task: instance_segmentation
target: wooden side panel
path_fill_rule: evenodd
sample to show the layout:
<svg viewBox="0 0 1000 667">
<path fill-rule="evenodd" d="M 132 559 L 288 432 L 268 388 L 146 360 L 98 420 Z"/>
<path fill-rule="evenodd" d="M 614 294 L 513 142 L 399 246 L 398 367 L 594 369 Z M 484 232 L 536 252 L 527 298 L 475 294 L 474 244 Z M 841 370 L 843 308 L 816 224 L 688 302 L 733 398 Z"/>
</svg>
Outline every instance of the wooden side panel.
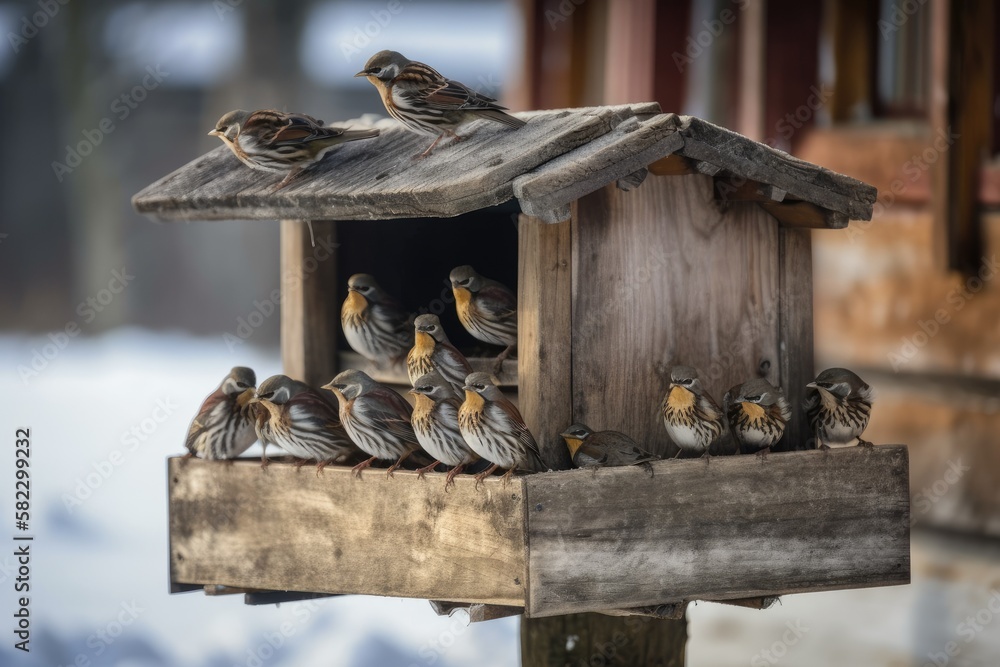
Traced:
<svg viewBox="0 0 1000 667">
<path fill-rule="evenodd" d="M 778 325 L 779 318 L 778 223 L 753 203 L 734 203 L 723 213 L 714 202 L 711 176 L 650 176 L 638 189 L 626 193 L 609 186 L 580 200 L 573 230 L 573 418 L 594 428 L 622 430 L 656 452 L 671 455 L 676 451 L 663 426 L 658 406 L 669 382 L 669 367 L 680 364 L 698 367 L 708 391 L 719 401 L 728 389 L 762 373 L 772 382 L 779 383 Z"/>
<path fill-rule="evenodd" d="M 368 471 L 357 481 L 346 467 L 328 467 L 318 476 L 313 468 L 274 463 L 263 472 L 256 461 L 219 462 L 173 459 L 169 465 L 170 555 L 172 583 L 213 584 L 256 589 L 346 593 L 424 598 L 518 606 L 524 605 L 525 559 L 523 492 L 519 478 L 504 488 L 499 479 L 489 480 L 477 491 L 471 477 L 460 476 L 448 494 L 443 491 L 443 474 L 430 474 L 421 481 L 414 472 L 397 472 L 391 480 L 379 470 Z"/>
<path fill-rule="evenodd" d="M 571 221 L 549 224 L 522 214 L 519 221 L 518 336 L 518 404 L 527 425 L 538 443 L 544 462 L 554 469 L 566 469 L 570 463 L 565 444 L 559 433 L 572 423 L 571 308 Z"/>
<path fill-rule="evenodd" d="M 791 419 L 786 428 L 785 448 L 811 449 L 815 447 L 806 416 L 801 408 L 805 403 L 805 385 L 814 378 L 812 265 L 811 234 L 809 229 L 781 228 L 779 232 L 779 252 L 780 270 L 779 287 L 780 301 L 779 306 L 780 384 L 793 409 Z"/>
<path fill-rule="evenodd" d="M 765 459 L 753 456 L 714 457 L 708 460 L 659 461 L 652 464 L 653 476 L 639 467 L 560 472 L 526 478 L 530 595 L 526 613 L 531 616 L 547 616 L 625 606 L 656 605 L 691 599 L 725 599 L 909 583 L 909 523 L 908 454 L 905 446 L 875 447 L 773 454 Z"/>
<path fill-rule="evenodd" d="M 312 226 L 317 243 L 314 247 L 310 241 L 310 234 L 306 221 L 283 220 L 281 224 L 280 243 L 281 301 L 281 346 L 284 373 L 293 378 L 319 387 L 336 375 L 338 369 L 336 349 L 340 328 L 340 303 L 337 297 L 335 245 L 336 241 L 336 227 L 333 221 L 313 221 Z"/>
</svg>

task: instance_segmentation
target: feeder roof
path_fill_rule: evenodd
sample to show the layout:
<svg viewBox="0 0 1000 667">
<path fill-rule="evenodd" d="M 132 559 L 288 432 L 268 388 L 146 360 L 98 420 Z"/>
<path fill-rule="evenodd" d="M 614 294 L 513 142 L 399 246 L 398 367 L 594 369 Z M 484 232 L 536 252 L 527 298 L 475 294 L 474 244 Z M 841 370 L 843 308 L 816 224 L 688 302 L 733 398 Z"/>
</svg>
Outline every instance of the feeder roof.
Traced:
<svg viewBox="0 0 1000 667">
<path fill-rule="evenodd" d="M 132 198 L 135 210 L 161 220 L 288 219 L 369 220 L 422 217 L 450 217 L 517 199 L 522 211 L 553 222 L 569 218 L 569 203 L 616 181 L 624 190 L 637 186 L 650 170 L 655 174 L 704 173 L 717 179 L 717 195 L 732 191 L 734 199 L 755 200 L 787 224 L 815 227 L 845 227 L 849 219 L 870 220 L 877 192 L 874 187 L 807 162 L 697 118 L 661 112 L 658 103 L 638 104 L 517 113 L 528 124 L 514 131 L 483 120 L 465 128 L 466 141 L 444 144 L 426 159 L 414 160 L 431 139 L 412 133 L 390 118 L 372 124 L 383 131 L 376 139 L 348 143 L 334 150 L 324 161 L 275 192 L 280 176 L 251 170 L 242 164 L 222 145 L 148 186 Z"/>
</svg>

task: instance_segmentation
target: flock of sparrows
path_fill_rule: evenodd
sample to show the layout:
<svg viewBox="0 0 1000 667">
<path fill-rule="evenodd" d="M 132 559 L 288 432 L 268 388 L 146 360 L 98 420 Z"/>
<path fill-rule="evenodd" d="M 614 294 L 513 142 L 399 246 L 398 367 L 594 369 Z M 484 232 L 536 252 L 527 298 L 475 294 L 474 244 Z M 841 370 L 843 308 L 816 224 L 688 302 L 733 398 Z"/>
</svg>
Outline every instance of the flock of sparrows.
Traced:
<svg viewBox="0 0 1000 667">
<path fill-rule="evenodd" d="M 342 372 L 318 390 L 284 375 L 273 375 L 256 388 L 253 370 L 237 366 L 202 404 L 187 437 L 188 456 L 198 455 L 207 459 L 233 459 L 259 440 L 265 448 L 261 465 L 267 465 L 266 446 L 274 444 L 298 460 L 298 465 L 316 461 L 318 472 L 329 463 L 357 462 L 353 469 L 357 475 L 377 460 L 389 462 L 388 476 L 408 459 L 417 463 L 420 476 L 442 464 L 452 467 L 445 480 L 445 489 L 466 466 L 481 460 L 490 465 L 475 476 L 478 483 L 498 468 L 506 468 L 505 481 L 516 471 L 546 471 L 537 444 L 517 408 L 506 398 L 488 373 L 474 372 L 466 357 L 451 344 L 436 314 L 410 315 L 366 273 L 351 276 L 341 315 L 345 337 L 354 350 L 378 367 L 405 362 L 415 401 L 413 407 L 396 391 L 355 368 Z M 665 429 L 682 454 L 707 456 L 712 445 L 731 433 L 743 454 L 769 452 L 782 436 L 792 411 L 781 390 L 759 377 L 731 389 L 724 397 L 722 409 L 702 385 L 696 368 L 675 365 L 661 408 Z M 819 447 L 871 444 L 861 439 L 871 414 L 872 390 L 860 377 L 845 368 L 826 369 L 807 385 L 808 399 L 804 407 Z M 449 274 L 459 319 L 468 332 L 482 342 L 506 346 L 499 361 L 513 350 L 517 340 L 517 307 L 515 294 L 503 284 L 480 275 L 470 266 L 459 266 Z M 575 466 L 582 467 L 644 464 L 659 457 L 644 450 L 627 435 L 614 431 L 595 432 L 583 424 L 573 424 L 561 433 Z"/>
<path fill-rule="evenodd" d="M 455 131 L 468 121 L 486 119 L 514 128 L 522 127 L 526 122 L 511 115 L 492 98 L 476 92 L 459 82 L 448 79 L 426 64 L 409 60 L 398 52 L 383 50 L 371 57 L 356 77 L 365 77 L 375 86 L 388 113 L 415 133 L 437 136 L 430 146 L 415 158 L 427 157 L 443 138 L 450 137 L 454 143 L 465 139 Z M 323 122 L 309 115 L 271 110 L 246 111 L 236 110 L 223 115 L 209 135 L 218 136 L 242 163 L 255 170 L 286 174 L 276 189 L 282 188 L 301 172 L 322 160 L 339 144 L 378 137 L 378 129 L 351 130 L 325 126 Z"/>
<path fill-rule="evenodd" d="M 428 314 L 413 317 L 369 274 L 352 275 L 340 316 L 345 337 L 350 347 L 378 368 L 405 362 L 415 405 L 360 370 L 345 370 L 319 390 L 280 374 L 267 379 L 257 388 L 253 370 L 237 366 L 203 403 L 188 432 L 187 453 L 209 459 L 233 459 L 259 440 L 264 447 L 261 465 L 267 465 L 266 446 L 276 445 L 303 464 L 314 460 L 318 473 L 326 464 L 358 461 L 353 469 L 357 475 L 377 460 L 390 462 L 389 477 L 407 459 L 418 462 L 420 476 L 441 464 L 451 466 L 444 488 L 467 466 L 482 459 L 490 466 L 476 475 L 477 483 L 499 467 L 506 469 L 505 480 L 517 470 L 545 471 L 536 442 L 518 411 L 486 373 L 475 373 L 464 355 L 451 344 L 437 316 Z M 731 434 L 742 454 L 767 452 L 780 441 L 792 411 L 781 391 L 760 377 L 734 387 L 724 397 L 722 408 L 703 388 L 696 368 L 675 366 L 661 406 L 664 427 L 680 453 L 707 456 L 712 445 Z M 439 74 L 436 70 L 389 50 L 373 55 L 359 74 L 374 84 L 388 113 L 414 132 L 437 136 L 419 158 L 427 157 L 444 137 L 462 140 L 455 130 L 468 121 L 484 118 L 515 128 L 525 125 L 491 99 Z M 257 170 L 286 174 L 278 190 L 302 171 L 321 161 L 340 143 L 377 137 L 378 129 L 351 130 L 331 127 L 308 115 L 267 110 L 250 112 L 239 110 L 226 113 L 209 134 L 220 138 L 245 165 Z M 805 410 L 819 447 L 869 444 L 861 438 L 871 413 L 872 388 L 848 369 L 831 368 L 809 383 Z M 464 328 L 479 341 L 504 347 L 492 371 L 496 374 L 517 343 L 517 307 L 515 294 L 503 284 L 480 275 L 470 266 L 459 266 L 449 274 L 458 316 Z M 574 424 L 561 433 L 575 465 L 581 467 L 643 464 L 658 458 L 616 430 L 595 432 L 583 424 Z"/>
</svg>

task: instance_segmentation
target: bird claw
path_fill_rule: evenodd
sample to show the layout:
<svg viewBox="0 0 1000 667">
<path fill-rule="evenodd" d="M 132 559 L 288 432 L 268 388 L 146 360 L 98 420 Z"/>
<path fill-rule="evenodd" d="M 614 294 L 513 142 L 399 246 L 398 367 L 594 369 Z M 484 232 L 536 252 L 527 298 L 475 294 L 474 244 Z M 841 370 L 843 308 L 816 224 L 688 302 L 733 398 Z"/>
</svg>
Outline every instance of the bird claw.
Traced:
<svg viewBox="0 0 1000 667">
<path fill-rule="evenodd" d="M 871 442 L 860 438 L 858 440 L 858 446 L 860 447 L 869 448 L 873 448 L 874 446 L 875 445 Z"/>
<path fill-rule="evenodd" d="M 821 444 L 818 448 L 820 450 L 825 451 L 829 451 L 833 448 L 825 444 Z"/>
<path fill-rule="evenodd" d="M 270 461 L 267 457 L 262 455 L 261 460 L 261 469 L 265 469 L 270 465 Z"/>
<path fill-rule="evenodd" d="M 768 455 L 771 451 L 771 447 L 766 447 L 756 452 L 756 456 L 762 460 L 766 460 Z"/>
</svg>

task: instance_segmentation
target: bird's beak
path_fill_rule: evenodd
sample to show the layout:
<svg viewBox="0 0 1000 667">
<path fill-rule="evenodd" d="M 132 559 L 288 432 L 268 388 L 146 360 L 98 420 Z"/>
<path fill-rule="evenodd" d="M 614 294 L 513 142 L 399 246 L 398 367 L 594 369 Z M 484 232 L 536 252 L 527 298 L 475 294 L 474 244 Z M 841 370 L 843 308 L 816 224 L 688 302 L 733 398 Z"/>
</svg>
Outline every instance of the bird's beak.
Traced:
<svg viewBox="0 0 1000 667">
<path fill-rule="evenodd" d="M 354 77 L 367 77 L 369 74 L 368 70 L 362 70 L 354 75 Z"/>
<path fill-rule="evenodd" d="M 419 393 L 415 390 L 417 389 L 411 389 L 407 391 L 407 393 L 415 395 L 416 395 Z"/>
<path fill-rule="evenodd" d="M 811 388 L 818 389 L 819 387 L 816 382 L 811 382 L 806 385 L 807 388 Z"/>
<path fill-rule="evenodd" d="M 219 130 L 215 129 L 214 129 L 209 132 L 208 131 L 208 136 L 222 136 L 222 134 Z"/>
<path fill-rule="evenodd" d="M 474 390 L 471 386 L 465 385 L 464 387 L 463 385 L 463 390 L 468 391 L 474 391 Z"/>
<path fill-rule="evenodd" d="M 257 404 L 261 402 L 261 399 L 255 395 L 253 396 L 252 396 L 248 402 L 249 405 L 252 405 Z"/>
<path fill-rule="evenodd" d="M 319 387 L 322 389 L 333 391 L 335 387 L 335 385 L 331 382 Z"/>
</svg>

